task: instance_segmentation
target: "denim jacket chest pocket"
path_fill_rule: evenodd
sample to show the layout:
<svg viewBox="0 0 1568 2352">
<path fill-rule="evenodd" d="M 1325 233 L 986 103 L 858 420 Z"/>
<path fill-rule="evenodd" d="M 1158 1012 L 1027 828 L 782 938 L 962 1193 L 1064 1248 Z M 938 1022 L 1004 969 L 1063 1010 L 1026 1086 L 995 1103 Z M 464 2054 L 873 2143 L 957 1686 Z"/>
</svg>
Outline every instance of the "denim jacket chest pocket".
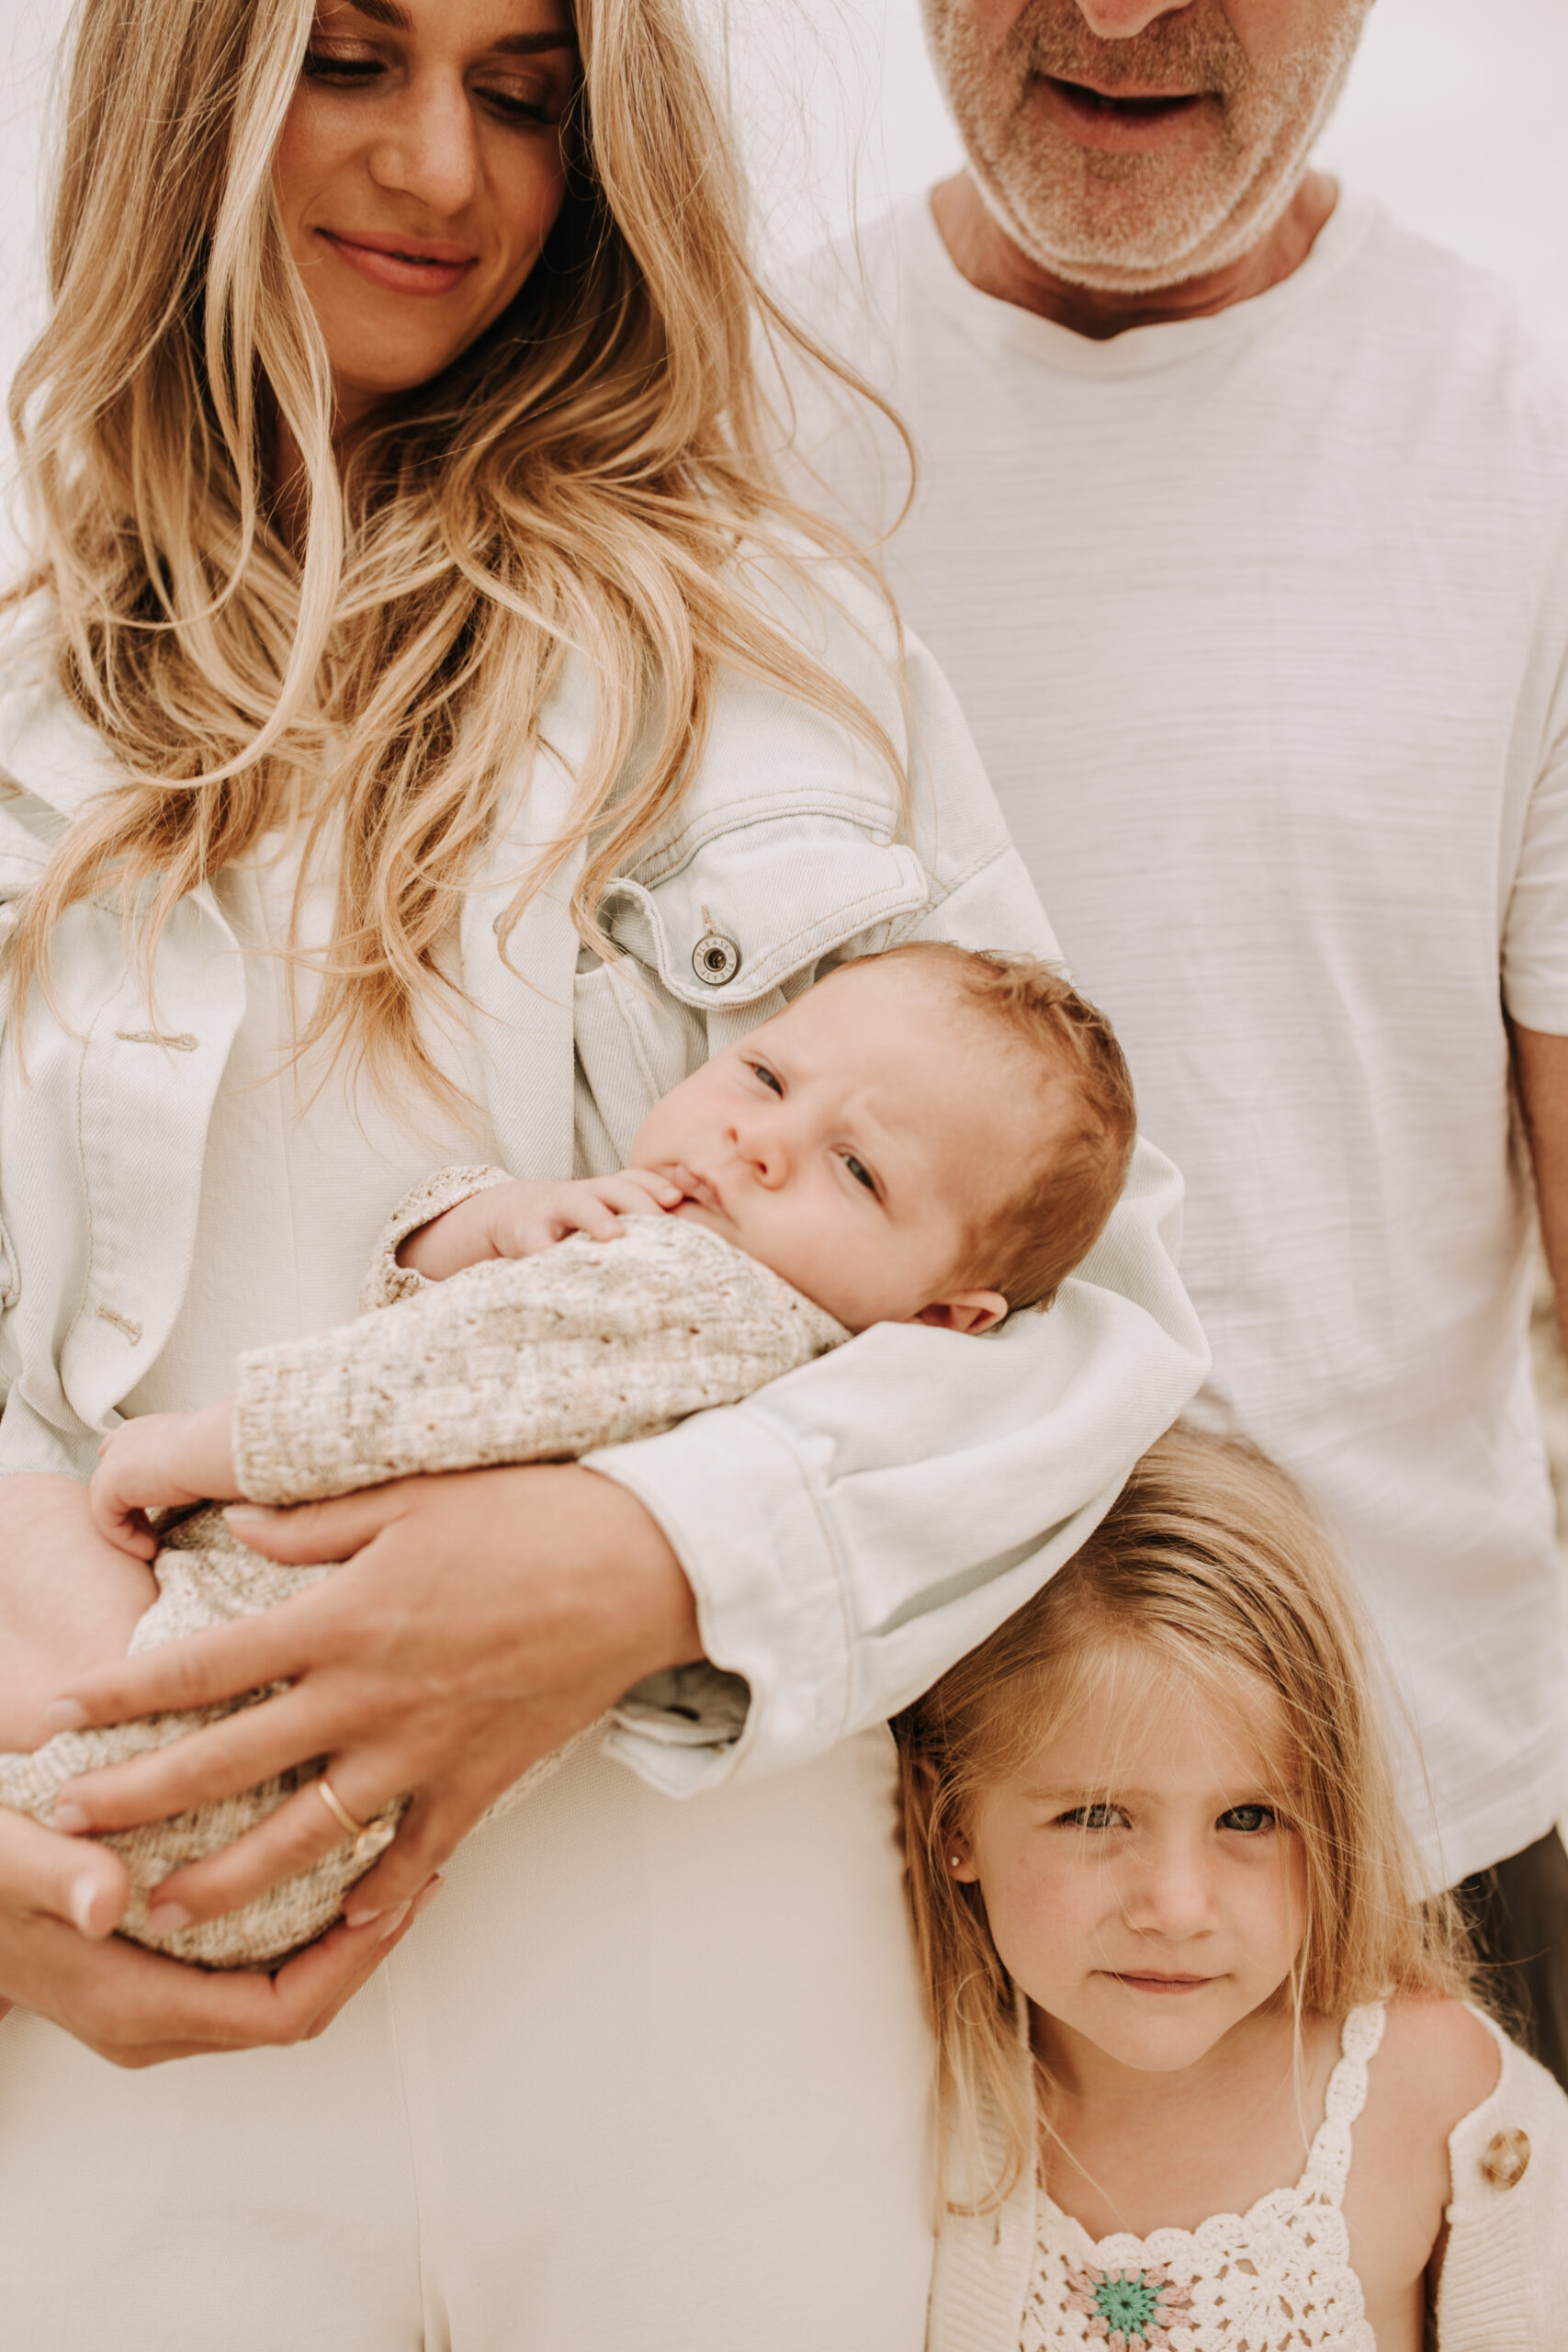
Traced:
<svg viewBox="0 0 1568 2352">
<path fill-rule="evenodd" d="M 596 1170 L 608 1151 L 622 1165 L 647 1110 L 712 1054 L 773 1015 L 849 945 L 867 951 L 885 945 L 895 925 L 928 904 L 930 882 L 916 852 L 868 825 L 865 813 L 827 807 L 781 811 L 773 796 L 752 814 L 728 809 L 724 824 L 689 825 L 609 887 L 601 915 L 625 961 L 586 965 L 575 980 L 580 1159 Z"/>
</svg>

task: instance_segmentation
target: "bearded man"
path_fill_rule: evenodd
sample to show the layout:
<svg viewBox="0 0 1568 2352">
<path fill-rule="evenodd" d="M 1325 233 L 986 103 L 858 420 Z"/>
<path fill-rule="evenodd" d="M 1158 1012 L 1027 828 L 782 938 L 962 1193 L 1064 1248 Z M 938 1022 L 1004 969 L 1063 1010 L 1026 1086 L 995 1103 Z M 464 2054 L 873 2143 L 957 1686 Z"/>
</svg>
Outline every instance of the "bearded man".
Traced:
<svg viewBox="0 0 1568 2352">
<path fill-rule="evenodd" d="M 1184 1272 L 1215 1350 L 1207 1419 L 1245 1432 L 1295 1473 L 1359 1576 L 1420 1736 L 1426 1773 L 1410 1783 L 1440 1883 L 1462 1880 L 1497 1990 L 1568 2084 L 1568 1861 L 1553 1827 L 1564 1792 L 1568 1678 L 1551 1506 L 1527 1356 L 1532 1161 L 1549 1259 L 1568 1299 L 1568 390 L 1501 288 L 1309 168 L 1310 151 L 1349 68 L 1371 0 L 927 0 L 929 38 L 968 153 L 964 172 L 807 268 L 795 305 L 908 419 L 920 467 L 913 505 L 886 548 L 903 612 L 951 674 L 1081 985 L 1111 1012 L 1132 1060 L 1145 1124 L 1184 1168 L 1190 1193 Z M 815 467 L 862 527 L 897 520 L 901 452 L 818 420 Z"/>
</svg>

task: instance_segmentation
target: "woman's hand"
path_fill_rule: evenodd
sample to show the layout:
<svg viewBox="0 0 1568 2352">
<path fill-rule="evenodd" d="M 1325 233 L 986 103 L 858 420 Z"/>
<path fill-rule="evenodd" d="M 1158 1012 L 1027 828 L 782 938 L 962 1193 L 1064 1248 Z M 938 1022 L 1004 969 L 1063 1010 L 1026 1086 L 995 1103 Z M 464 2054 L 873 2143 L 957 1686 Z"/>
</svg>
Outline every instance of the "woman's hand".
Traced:
<svg viewBox="0 0 1568 2352">
<path fill-rule="evenodd" d="M 527 1767 L 593 1721 L 645 1674 L 696 1657 L 702 1649 L 691 1589 L 662 1532 L 634 1497 L 581 1466 L 528 1465 L 413 1478 L 288 1512 L 241 1507 L 229 1514 L 236 1534 L 270 1557 L 293 1564 L 344 1559 L 343 1569 L 277 1609 L 97 1671 L 77 1681 L 52 1714 L 60 1728 L 209 1704 L 280 1679 L 293 1687 L 146 1757 L 86 1776 L 62 1789 L 55 1820 L 73 1831 L 125 1827 L 213 1802 L 310 1758 L 324 1756 L 334 1793 L 363 1822 L 404 1791 L 413 1798 L 396 1841 L 349 1898 L 351 1923 L 409 1900 L 483 1812 Z M 344 1835 L 313 1784 L 303 1788 L 228 1849 L 173 1874 L 157 1893 L 160 1924 L 214 1917 L 309 1866 Z"/>
<path fill-rule="evenodd" d="M 0 1479 L 0 1750 L 31 1751 L 48 1738 L 53 1726 L 46 1716 L 46 1703 L 62 1685 L 124 1653 L 139 1619 L 158 1597 L 152 1571 L 104 1539 L 92 1525 L 86 1487 L 67 1476 L 19 1475 Z"/>
<path fill-rule="evenodd" d="M 0 1808 L 0 2016 L 16 2005 L 51 2020 L 109 2062 L 134 2069 L 182 2057 L 315 2039 L 373 1973 L 440 1887 L 438 1879 L 412 1903 L 385 1912 L 368 1926 L 339 1928 L 273 1974 L 256 1971 L 210 1973 L 163 1958 L 111 1935 L 127 1896 L 123 1865 L 110 1850 L 53 1834 L 18 1814 Z"/>
<path fill-rule="evenodd" d="M 373 1972 L 415 1914 L 388 1914 L 372 1928 L 339 1930 L 272 1976 L 249 1973 L 220 1975 L 180 1965 L 112 1938 L 130 1892 L 125 1864 L 112 1849 L 47 1830 L 19 1813 L 0 1807 L 0 2016 L 16 2004 L 50 2019 L 114 2063 L 139 2067 L 170 2057 L 301 2040 L 320 2032 Z M 114 1637 L 120 1647 L 154 1590 L 151 1574 L 104 1541 L 92 1525 L 85 1486 L 63 1476 L 19 1476 L 0 1480 L 0 1668 L 16 1668 L 28 1656 L 28 1690 L 51 1660 L 55 1681 L 104 1652 L 111 1616 L 125 1619 Z M 33 1699 L 39 1736 L 45 1687 Z"/>
</svg>

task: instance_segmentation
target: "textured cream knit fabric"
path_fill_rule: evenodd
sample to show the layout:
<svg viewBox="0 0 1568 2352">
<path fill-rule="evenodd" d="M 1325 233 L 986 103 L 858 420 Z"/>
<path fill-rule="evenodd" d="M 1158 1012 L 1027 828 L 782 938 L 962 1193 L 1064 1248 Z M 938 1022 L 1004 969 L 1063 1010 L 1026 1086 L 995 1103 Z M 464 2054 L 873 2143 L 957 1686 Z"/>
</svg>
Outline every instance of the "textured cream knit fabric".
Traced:
<svg viewBox="0 0 1568 2352">
<path fill-rule="evenodd" d="M 435 1285 L 396 1265 L 395 1251 L 405 1234 L 504 1173 L 470 1168 L 447 1171 L 406 1196 L 380 1239 L 363 1294 L 374 1312 L 330 1332 L 243 1357 L 234 1445 L 240 1487 L 249 1499 L 282 1505 L 329 1496 L 407 1475 L 499 1463 L 573 1458 L 597 1445 L 653 1434 L 699 1408 L 734 1402 L 846 1339 L 844 1329 L 765 1268 L 704 1228 L 671 1216 L 629 1217 L 610 1242 L 577 1236 L 524 1261 L 490 1261 Z M 317 1936 L 338 1916 L 344 1894 L 392 1838 L 406 1799 L 387 1807 L 359 1841 L 346 1839 L 310 1870 L 234 1912 L 172 1934 L 151 1928 L 146 1894 L 172 1870 L 226 1846 L 321 1770 L 316 1759 L 223 1803 L 105 1839 L 127 1859 L 133 1892 L 122 1932 L 150 1948 L 220 1968 L 270 1962 Z M 165 1528 L 154 1567 L 161 1591 L 130 1645 L 135 1653 L 276 1605 L 333 1571 L 280 1567 L 238 1543 L 216 1509 L 203 1508 Z M 58 1736 L 35 1754 L 0 1756 L 0 1803 L 47 1821 L 59 1788 L 74 1775 L 151 1750 L 268 1694 L 264 1691 L 216 1707 Z M 538 1762 L 491 1810 L 492 1818 L 559 1767 L 569 1747 Z"/>
</svg>

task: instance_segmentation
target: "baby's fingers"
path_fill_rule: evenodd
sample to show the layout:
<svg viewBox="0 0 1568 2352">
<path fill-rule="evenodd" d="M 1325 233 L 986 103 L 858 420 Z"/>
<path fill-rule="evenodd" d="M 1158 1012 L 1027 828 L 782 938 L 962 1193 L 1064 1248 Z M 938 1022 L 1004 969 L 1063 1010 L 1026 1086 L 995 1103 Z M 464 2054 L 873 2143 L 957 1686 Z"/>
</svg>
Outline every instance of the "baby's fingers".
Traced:
<svg viewBox="0 0 1568 2352">
<path fill-rule="evenodd" d="M 679 1205 L 686 1194 L 680 1184 L 656 1171 L 636 1168 L 626 1170 L 606 1182 L 618 1188 L 617 1204 L 625 1214 L 667 1213 Z"/>
</svg>

